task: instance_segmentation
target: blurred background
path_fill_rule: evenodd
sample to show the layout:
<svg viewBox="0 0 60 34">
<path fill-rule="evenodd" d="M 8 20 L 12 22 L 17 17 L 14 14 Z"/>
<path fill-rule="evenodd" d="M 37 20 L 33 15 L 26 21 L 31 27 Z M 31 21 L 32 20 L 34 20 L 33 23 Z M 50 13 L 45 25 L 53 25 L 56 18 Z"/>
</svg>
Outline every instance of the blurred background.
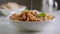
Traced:
<svg viewBox="0 0 60 34">
<path fill-rule="evenodd" d="M 43 0 L 0 0 L 0 5 L 10 2 L 15 2 L 21 5 L 23 5 L 27 6 L 27 9 L 32 9 L 41 10 L 41 9 L 43 5 L 42 4 Z M 54 0 L 53 1 L 52 5 L 53 3 L 53 7 L 55 7 L 55 5 L 54 1 L 56 1 L 58 4 L 58 6 L 56 10 L 60 10 L 60 1 L 59 3 L 60 0 Z M 49 4 L 49 0 L 46 1 L 46 0 L 44 1 L 48 2 L 46 3 Z M 0 15 L 2 15 L 2 14 L 0 10 Z"/>
</svg>

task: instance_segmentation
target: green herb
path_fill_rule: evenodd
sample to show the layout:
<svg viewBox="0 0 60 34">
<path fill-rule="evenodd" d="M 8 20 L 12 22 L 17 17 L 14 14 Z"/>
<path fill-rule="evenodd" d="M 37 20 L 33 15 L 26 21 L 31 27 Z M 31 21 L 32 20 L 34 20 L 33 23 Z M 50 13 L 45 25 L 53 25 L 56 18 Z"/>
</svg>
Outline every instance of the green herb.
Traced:
<svg viewBox="0 0 60 34">
<path fill-rule="evenodd" d="M 21 12 L 27 12 L 29 10 L 26 9 Z"/>
<path fill-rule="evenodd" d="M 42 13 L 38 14 L 38 16 L 43 17 L 47 14 L 44 12 L 40 12 Z"/>
<path fill-rule="evenodd" d="M 29 10 L 31 12 L 34 10 Z"/>
</svg>

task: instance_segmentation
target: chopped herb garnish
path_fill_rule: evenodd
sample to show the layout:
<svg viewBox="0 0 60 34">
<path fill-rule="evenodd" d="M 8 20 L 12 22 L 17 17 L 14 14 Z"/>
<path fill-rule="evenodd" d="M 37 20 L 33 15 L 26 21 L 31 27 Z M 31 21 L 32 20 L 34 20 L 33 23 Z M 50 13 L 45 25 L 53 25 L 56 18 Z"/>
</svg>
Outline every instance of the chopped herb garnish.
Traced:
<svg viewBox="0 0 60 34">
<path fill-rule="evenodd" d="M 31 13 L 33 10 L 30 10 Z"/>
<path fill-rule="evenodd" d="M 21 12 L 27 12 L 29 10 L 26 9 Z"/>
<path fill-rule="evenodd" d="M 44 12 L 42 12 L 38 14 L 38 16 L 43 17 L 47 14 Z"/>
</svg>

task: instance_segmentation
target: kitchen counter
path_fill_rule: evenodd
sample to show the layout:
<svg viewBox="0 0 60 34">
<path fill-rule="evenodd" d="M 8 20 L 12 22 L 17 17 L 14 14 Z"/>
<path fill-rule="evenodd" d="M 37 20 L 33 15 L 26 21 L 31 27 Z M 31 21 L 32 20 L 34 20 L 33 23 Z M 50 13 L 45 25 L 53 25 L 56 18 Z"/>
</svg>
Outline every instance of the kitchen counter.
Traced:
<svg viewBox="0 0 60 34">
<path fill-rule="evenodd" d="M 54 15 L 57 17 L 55 19 L 57 20 L 54 20 L 54 22 L 47 26 L 43 31 L 34 33 L 27 33 L 25 32 L 26 33 L 21 33 L 21 32 L 16 29 L 18 28 L 16 28 L 12 25 L 11 25 L 6 17 L 7 16 L 0 16 L 0 34 L 60 34 L 60 11 L 54 11 L 53 14 Z"/>
</svg>

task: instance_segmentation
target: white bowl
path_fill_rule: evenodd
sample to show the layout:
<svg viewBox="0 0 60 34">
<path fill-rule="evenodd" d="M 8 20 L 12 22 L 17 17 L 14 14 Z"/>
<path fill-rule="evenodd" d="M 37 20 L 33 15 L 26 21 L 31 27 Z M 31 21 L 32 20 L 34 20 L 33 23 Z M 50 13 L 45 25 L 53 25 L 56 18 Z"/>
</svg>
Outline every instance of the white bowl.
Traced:
<svg viewBox="0 0 60 34">
<path fill-rule="evenodd" d="M 22 10 L 26 9 L 26 6 L 21 5 L 20 8 L 8 9 L 1 9 L 0 7 L 0 10 L 3 14 L 7 16 L 8 15 L 9 15 L 12 10 L 18 11 L 16 10 L 24 9 Z"/>
<path fill-rule="evenodd" d="M 8 18 L 9 22 L 14 26 L 18 28 L 20 30 L 24 30 L 37 31 L 41 31 L 42 30 L 47 26 L 52 23 L 54 23 L 52 22 L 56 19 L 45 21 L 41 22 L 37 21 L 38 22 L 30 21 L 32 22 L 28 21 L 30 22 L 24 21 L 22 21 L 10 20 L 8 16 Z"/>
</svg>

